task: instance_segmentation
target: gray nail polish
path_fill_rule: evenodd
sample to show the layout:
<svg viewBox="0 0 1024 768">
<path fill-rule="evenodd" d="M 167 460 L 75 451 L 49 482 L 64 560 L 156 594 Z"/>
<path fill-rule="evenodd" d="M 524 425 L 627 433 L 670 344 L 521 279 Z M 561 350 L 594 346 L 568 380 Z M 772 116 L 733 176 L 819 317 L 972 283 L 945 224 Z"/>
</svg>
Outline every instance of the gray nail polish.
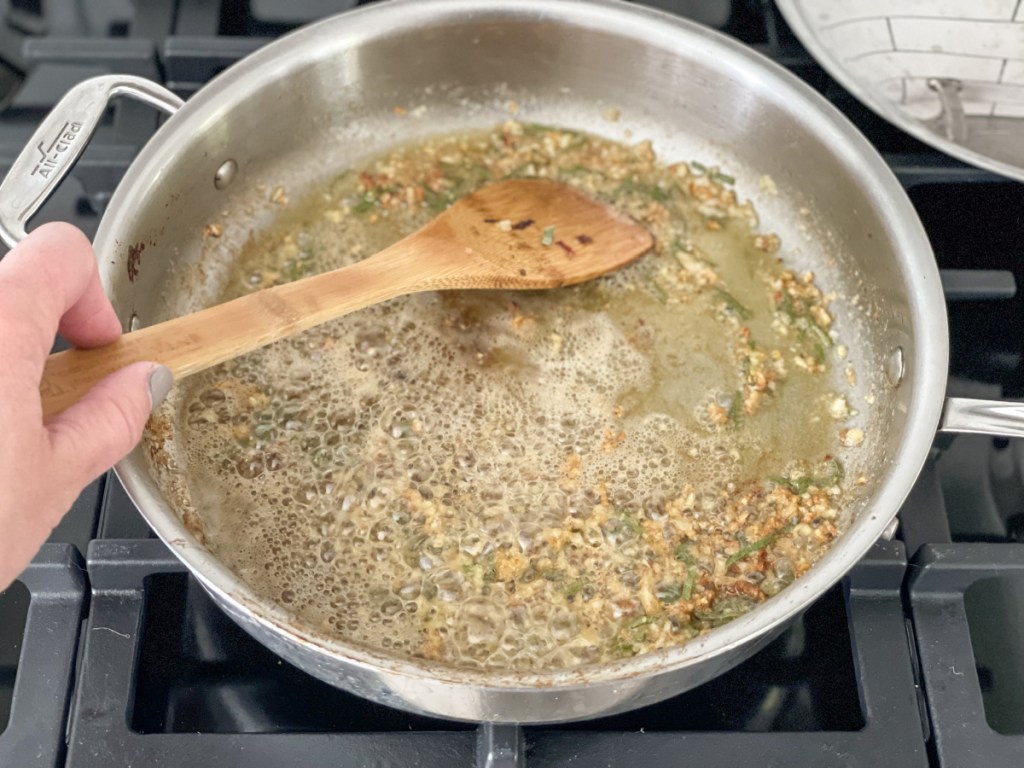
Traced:
<svg viewBox="0 0 1024 768">
<path fill-rule="evenodd" d="M 149 392 L 151 404 L 151 411 L 155 412 L 168 394 L 174 382 L 173 374 L 168 368 L 162 365 L 156 365 L 149 379 Z"/>
</svg>

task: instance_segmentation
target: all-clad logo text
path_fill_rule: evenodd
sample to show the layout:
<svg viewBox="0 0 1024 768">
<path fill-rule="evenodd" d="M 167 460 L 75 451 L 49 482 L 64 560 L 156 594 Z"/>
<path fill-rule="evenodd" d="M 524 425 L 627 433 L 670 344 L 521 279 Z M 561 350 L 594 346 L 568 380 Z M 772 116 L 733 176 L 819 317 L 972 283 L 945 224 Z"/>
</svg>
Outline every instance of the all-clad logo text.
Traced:
<svg viewBox="0 0 1024 768">
<path fill-rule="evenodd" d="M 42 157 L 32 171 L 30 175 L 38 175 L 48 179 L 53 171 L 61 164 L 62 155 L 69 150 L 74 142 L 79 136 L 83 124 L 76 122 L 67 122 L 60 130 L 57 136 L 48 146 L 44 146 L 45 142 L 40 142 L 36 149 Z"/>
</svg>

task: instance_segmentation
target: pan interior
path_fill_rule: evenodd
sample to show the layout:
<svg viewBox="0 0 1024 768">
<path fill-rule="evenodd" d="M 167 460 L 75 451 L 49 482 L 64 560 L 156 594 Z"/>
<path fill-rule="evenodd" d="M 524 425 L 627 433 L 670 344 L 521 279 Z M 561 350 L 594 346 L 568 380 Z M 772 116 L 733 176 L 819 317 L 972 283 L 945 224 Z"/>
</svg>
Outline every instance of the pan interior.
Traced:
<svg viewBox="0 0 1024 768">
<path fill-rule="evenodd" d="M 836 294 L 830 308 L 849 348 L 848 364 L 856 374 L 859 426 L 869 438 L 847 472 L 866 477 L 856 505 L 856 521 L 806 579 L 807 589 L 788 590 L 741 619 L 646 665 L 676 665 L 767 631 L 833 582 L 870 546 L 905 496 L 924 456 L 919 433 L 933 431 L 938 408 L 934 367 L 945 368 L 944 318 L 925 326 L 920 317 L 938 289 L 930 253 L 910 208 L 867 143 L 802 89 L 780 80 L 771 66 L 717 36 L 652 13 L 625 13 L 615 6 L 594 5 L 585 19 L 570 13 L 569 4 L 524 3 L 470 13 L 460 4 L 406 4 L 403 17 L 385 30 L 352 18 L 318 25 L 257 54 L 207 87 L 161 132 L 162 146 L 147 149 L 119 197 L 137 204 L 111 208 L 97 242 L 107 239 L 114 261 L 103 277 L 126 326 L 133 313 L 143 326 L 211 304 L 238 249 L 280 213 L 282 196 L 297 198 L 349 167 L 398 144 L 443 133 L 486 129 L 511 118 L 588 131 L 618 141 L 649 139 L 662 162 L 698 159 L 734 175 L 739 196 L 753 200 L 764 225 L 782 236 L 782 255 L 796 270 L 813 270 L 820 286 Z M 175 516 L 140 451 L 121 468 L 130 491 L 162 536 L 177 528 L 162 518 Z M 132 281 L 125 266 L 129 247 L 145 245 L 139 273 Z M 216 170 L 231 160 L 239 170 L 227 189 L 215 188 Z M 237 589 L 226 574 L 215 574 L 211 582 L 225 592 Z M 610 109 L 620 113 L 616 123 L 603 119 Z"/>
</svg>

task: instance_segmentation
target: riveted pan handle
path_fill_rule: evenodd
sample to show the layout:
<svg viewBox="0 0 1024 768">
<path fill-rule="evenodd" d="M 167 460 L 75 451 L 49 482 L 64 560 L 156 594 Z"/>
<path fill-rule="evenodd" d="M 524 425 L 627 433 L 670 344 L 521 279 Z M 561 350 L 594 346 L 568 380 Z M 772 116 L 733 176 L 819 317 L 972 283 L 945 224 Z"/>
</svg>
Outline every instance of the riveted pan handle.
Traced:
<svg viewBox="0 0 1024 768">
<path fill-rule="evenodd" d="M 70 90 L 47 115 L 11 168 L 0 186 L 0 238 L 10 248 L 26 236 L 25 225 L 51 194 L 82 153 L 112 98 L 123 96 L 131 97 L 171 115 L 185 103 L 169 90 L 147 79 L 128 75 L 105 75 L 83 81 Z"/>
<path fill-rule="evenodd" d="M 939 429 L 943 433 L 963 433 L 1010 437 L 1024 437 L 1024 403 L 1008 401 L 984 400 L 951 397 L 946 400 Z"/>
</svg>

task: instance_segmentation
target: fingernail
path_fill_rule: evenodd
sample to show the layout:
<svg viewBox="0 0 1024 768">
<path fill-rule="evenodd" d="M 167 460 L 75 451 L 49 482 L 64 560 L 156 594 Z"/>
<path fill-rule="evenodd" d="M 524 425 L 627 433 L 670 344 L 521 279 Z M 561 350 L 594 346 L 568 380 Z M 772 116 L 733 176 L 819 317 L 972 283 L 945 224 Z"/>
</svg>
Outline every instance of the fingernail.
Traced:
<svg viewBox="0 0 1024 768">
<path fill-rule="evenodd" d="M 174 382 L 174 378 L 172 372 L 166 367 L 162 365 L 156 364 L 149 378 L 149 392 L 151 404 L 151 412 L 155 412 L 167 396 Z"/>
</svg>

